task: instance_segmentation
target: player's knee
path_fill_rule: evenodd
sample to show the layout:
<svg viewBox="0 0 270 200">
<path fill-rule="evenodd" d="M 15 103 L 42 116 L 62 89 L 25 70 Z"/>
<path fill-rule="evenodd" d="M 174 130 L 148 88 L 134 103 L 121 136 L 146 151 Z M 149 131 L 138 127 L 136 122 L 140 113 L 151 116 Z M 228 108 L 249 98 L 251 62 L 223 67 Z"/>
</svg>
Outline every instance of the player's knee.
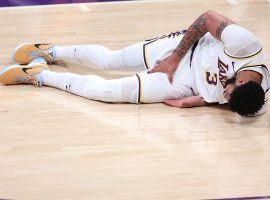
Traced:
<svg viewBox="0 0 270 200">
<path fill-rule="evenodd" d="M 126 70 L 143 69 L 144 69 L 143 50 L 143 46 L 140 42 L 140 44 L 133 45 L 120 50 L 112 51 L 110 51 L 109 55 L 106 60 L 105 64 L 105 68 L 108 70 L 118 70 L 122 69 Z"/>
<path fill-rule="evenodd" d="M 114 51 L 110 50 L 107 54 L 106 58 L 105 59 L 105 70 L 117 70 L 122 68 L 124 64 L 123 64 L 121 56 L 121 52 L 118 50 L 119 51 Z"/>
</svg>

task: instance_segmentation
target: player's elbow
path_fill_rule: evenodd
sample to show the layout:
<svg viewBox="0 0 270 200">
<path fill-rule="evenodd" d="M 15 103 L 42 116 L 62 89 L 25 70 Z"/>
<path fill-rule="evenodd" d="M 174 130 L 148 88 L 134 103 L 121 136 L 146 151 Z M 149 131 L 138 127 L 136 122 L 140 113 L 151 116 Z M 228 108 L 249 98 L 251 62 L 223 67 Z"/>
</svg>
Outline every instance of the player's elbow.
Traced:
<svg viewBox="0 0 270 200">
<path fill-rule="evenodd" d="M 205 20 L 206 25 L 211 25 L 213 21 L 217 18 L 217 13 L 211 10 L 209 10 L 203 13 L 203 17 Z"/>
<path fill-rule="evenodd" d="M 213 25 L 214 20 L 215 22 L 216 17 L 216 13 L 213 11 L 209 10 L 205 12 L 199 17 L 203 20 L 204 25 L 207 30 L 207 32 L 211 32 L 211 28 Z"/>
<path fill-rule="evenodd" d="M 203 15 L 206 19 L 210 19 L 214 17 L 215 15 L 216 17 L 216 13 L 214 11 L 210 10 L 209 10 L 205 12 L 204 11 Z"/>
</svg>

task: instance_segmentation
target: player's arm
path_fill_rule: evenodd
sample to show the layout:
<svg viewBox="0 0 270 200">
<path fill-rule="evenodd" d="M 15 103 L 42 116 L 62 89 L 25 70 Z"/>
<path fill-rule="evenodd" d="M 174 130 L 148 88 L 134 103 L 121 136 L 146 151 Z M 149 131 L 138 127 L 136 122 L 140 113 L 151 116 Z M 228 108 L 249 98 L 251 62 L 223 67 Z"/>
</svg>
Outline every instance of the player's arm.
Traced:
<svg viewBox="0 0 270 200">
<path fill-rule="evenodd" d="M 165 100 L 164 103 L 171 106 L 176 107 L 184 108 L 199 107 L 208 105 L 208 103 L 204 101 L 205 100 L 201 97 L 197 96 L 190 96 L 192 97 L 183 98 L 185 99 L 169 100 Z"/>
<path fill-rule="evenodd" d="M 183 38 L 177 47 L 170 56 L 161 61 L 155 68 L 153 68 L 151 72 L 163 72 L 168 74 L 170 82 L 171 80 L 172 82 L 172 76 L 178 65 L 180 61 L 185 55 L 192 45 L 201 38 L 208 32 L 210 32 L 216 39 L 221 40 L 221 34 L 225 27 L 231 24 L 236 23 L 231 20 L 219 14 L 212 11 L 207 11 L 197 18 L 195 22 L 189 27 Z"/>
<path fill-rule="evenodd" d="M 210 32 L 212 36 L 221 41 L 221 34 L 225 27 L 231 24 L 236 23 L 231 20 L 219 14 L 212 11 L 207 11 L 196 19 L 196 20 L 189 28 L 181 41 L 175 50 L 174 49 L 173 55 L 178 62 L 182 59 L 193 44 L 201 38 L 208 32 Z"/>
</svg>

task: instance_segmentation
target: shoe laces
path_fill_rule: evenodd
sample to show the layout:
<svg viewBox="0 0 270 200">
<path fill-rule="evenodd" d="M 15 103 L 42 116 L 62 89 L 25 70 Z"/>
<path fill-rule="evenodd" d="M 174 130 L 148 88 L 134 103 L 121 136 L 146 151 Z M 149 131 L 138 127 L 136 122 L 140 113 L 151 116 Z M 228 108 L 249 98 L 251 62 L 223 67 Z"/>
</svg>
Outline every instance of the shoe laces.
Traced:
<svg viewBox="0 0 270 200">
<path fill-rule="evenodd" d="M 40 87 L 42 86 L 42 82 L 41 78 L 39 81 L 38 78 L 35 77 L 35 75 L 27 75 L 29 76 L 20 77 L 19 76 L 17 80 L 15 80 L 15 82 L 20 83 L 24 83 L 29 84 L 29 83 L 33 84 L 34 87 Z"/>
<path fill-rule="evenodd" d="M 40 85 L 38 81 L 34 79 L 33 78 L 33 83 L 34 87 L 40 87 Z"/>
<path fill-rule="evenodd" d="M 36 58 L 40 57 L 44 58 L 47 62 L 51 64 L 53 61 L 53 49 L 52 51 L 49 47 L 49 49 L 43 50 L 30 51 L 28 54 L 28 55 L 31 59 L 32 60 L 36 59 Z"/>
<path fill-rule="evenodd" d="M 29 79 L 33 82 L 31 83 L 36 87 L 41 87 L 42 85 L 42 80 L 39 76 L 38 74 L 30 76 L 29 75 Z"/>
</svg>

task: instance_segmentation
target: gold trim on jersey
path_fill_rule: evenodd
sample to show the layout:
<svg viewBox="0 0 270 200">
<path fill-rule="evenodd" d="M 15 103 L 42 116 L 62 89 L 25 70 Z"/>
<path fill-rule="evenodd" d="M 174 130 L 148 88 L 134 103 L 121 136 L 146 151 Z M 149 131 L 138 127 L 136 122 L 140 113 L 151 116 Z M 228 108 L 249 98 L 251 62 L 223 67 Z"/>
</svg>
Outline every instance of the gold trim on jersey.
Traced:
<svg viewBox="0 0 270 200">
<path fill-rule="evenodd" d="M 260 67 L 258 66 L 263 67 L 263 64 L 257 64 L 255 65 L 250 65 L 244 66 L 241 68 L 239 69 L 242 69 L 254 67 Z"/>
<path fill-rule="evenodd" d="M 159 39 L 155 39 L 151 40 L 151 41 L 144 44 L 143 47 L 143 54 L 144 62 L 146 69 L 150 69 L 149 65 L 148 62 L 149 64 L 146 53 L 147 48 L 147 44 L 148 45 L 158 40 Z"/>
<path fill-rule="evenodd" d="M 266 68 L 268 72 L 268 68 L 263 64 L 253 64 L 255 65 L 250 65 L 244 66 L 239 69 L 238 69 L 236 73 L 237 73 L 242 70 L 245 69 L 255 67 L 259 67 Z"/>
<path fill-rule="evenodd" d="M 146 69 L 150 69 L 151 67 L 150 65 L 149 67 L 149 62 L 146 54 L 147 50 L 147 47 L 151 44 L 152 44 L 157 41 L 159 41 L 165 39 L 176 39 L 180 38 L 179 43 L 183 37 L 184 33 L 182 32 L 183 30 L 182 31 L 178 31 L 179 33 L 180 34 L 175 34 L 177 35 L 170 37 L 172 36 L 166 35 L 162 35 L 164 36 L 154 38 L 149 40 L 145 40 L 145 42 L 147 43 L 143 44 L 143 54 L 144 62 Z M 170 33 L 173 34 L 175 33 Z"/>
<path fill-rule="evenodd" d="M 239 59 L 244 59 L 252 57 L 260 53 L 261 51 L 262 53 L 262 46 L 259 51 L 251 55 L 243 57 L 238 57 L 232 56 L 227 53 L 226 52 L 224 47 L 223 51 L 225 54 L 226 55 L 232 58 Z"/>
</svg>

